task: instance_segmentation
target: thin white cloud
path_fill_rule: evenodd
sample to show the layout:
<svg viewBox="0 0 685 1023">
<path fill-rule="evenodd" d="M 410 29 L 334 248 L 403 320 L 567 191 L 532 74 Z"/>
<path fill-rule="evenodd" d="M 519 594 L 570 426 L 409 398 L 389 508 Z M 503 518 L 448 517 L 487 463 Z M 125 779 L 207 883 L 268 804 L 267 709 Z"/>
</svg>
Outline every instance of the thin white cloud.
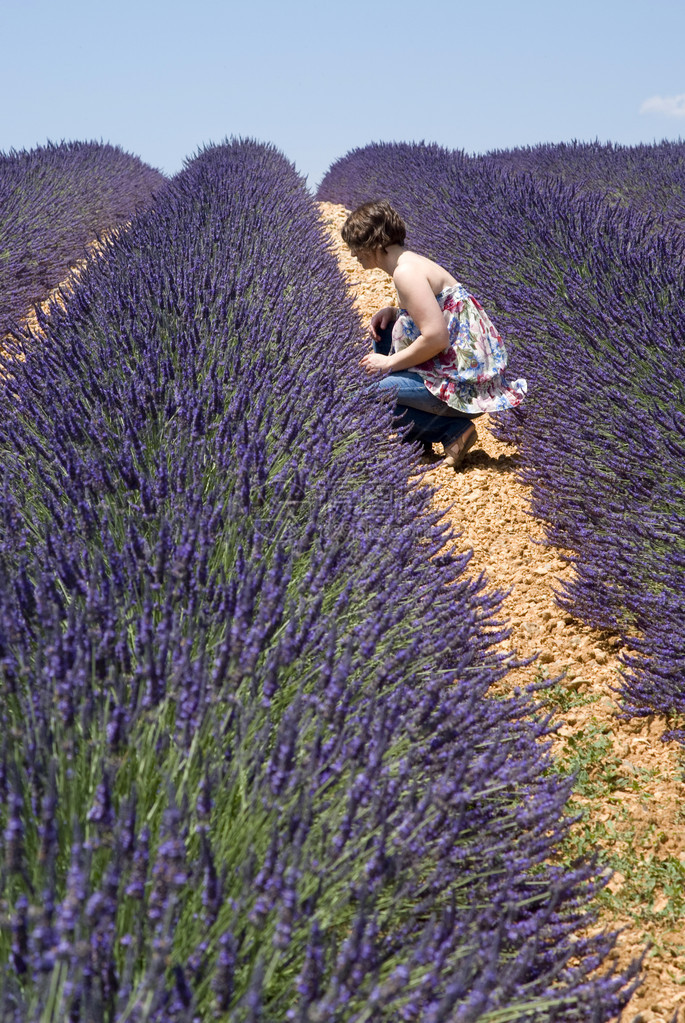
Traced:
<svg viewBox="0 0 685 1023">
<path fill-rule="evenodd" d="M 685 117 L 685 93 L 674 96 L 654 96 L 644 100 L 640 107 L 639 112 L 642 114 L 655 114 L 670 117 Z"/>
</svg>

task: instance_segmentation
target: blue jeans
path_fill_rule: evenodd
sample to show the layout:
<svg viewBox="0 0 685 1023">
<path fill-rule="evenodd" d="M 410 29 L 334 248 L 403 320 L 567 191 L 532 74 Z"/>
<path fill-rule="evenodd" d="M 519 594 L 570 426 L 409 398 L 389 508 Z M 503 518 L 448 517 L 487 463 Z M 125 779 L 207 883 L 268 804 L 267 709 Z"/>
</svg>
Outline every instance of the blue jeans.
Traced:
<svg viewBox="0 0 685 1023">
<path fill-rule="evenodd" d="M 483 413 L 469 414 L 453 409 L 430 392 L 420 376 L 407 370 L 401 370 L 389 374 L 372 385 L 382 393 L 394 393 L 396 425 L 400 428 L 408 428 L 402 439 L 408 441 L 420 441 L 427 445 L 434 442 L 446 444 L 454 440 L 467 429 L 470 421 Z M 391 353 L 392 325 L 380 331 L 380 340 L 373 343 L 374 351 L 387 355 Z"/>
</svg>

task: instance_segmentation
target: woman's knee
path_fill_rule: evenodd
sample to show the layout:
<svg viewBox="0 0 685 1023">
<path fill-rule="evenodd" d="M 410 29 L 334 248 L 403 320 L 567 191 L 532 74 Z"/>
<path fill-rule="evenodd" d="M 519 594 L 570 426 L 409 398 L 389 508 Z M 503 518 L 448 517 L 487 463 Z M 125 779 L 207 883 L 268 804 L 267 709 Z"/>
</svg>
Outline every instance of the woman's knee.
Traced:
<svg viewBox="0 0 685 1023">
<path fill-rule="evenodd" d="M 401 388 L 401 385 L 400 381 L 393 379 L 392 375 L 390 375 L 379 379 L 381 380 L 374 381 L 372 385 L 374 389 L 386 394 L 392 393 L 393 395 L 397 396 Z"/>
</svg>

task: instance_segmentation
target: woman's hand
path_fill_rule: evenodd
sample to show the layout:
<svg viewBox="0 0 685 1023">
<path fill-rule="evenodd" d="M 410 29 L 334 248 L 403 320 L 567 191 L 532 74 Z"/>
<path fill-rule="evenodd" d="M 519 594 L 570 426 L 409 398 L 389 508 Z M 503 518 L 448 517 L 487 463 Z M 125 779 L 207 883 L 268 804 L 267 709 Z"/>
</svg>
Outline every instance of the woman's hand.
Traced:
<svg viewBox="0 0 685 1023">
<path fill-rule="evenodd" d="M 365 370 L 367 374 L 373 374 L 381 372 L 388 372 L 390 369 L 390 356 L 372 352 L 366 355 L 360 360 L 360 364 Z"/>
<path fill-rule="evenodd" d="M 390 323 L 394 323 L 397 317 L 397 307 L 384 307 L 375 313 L 370 322 L 370 330 L 373 337 L 377 342 L 380 339 L 379 330 L 385 329 Z"/>
</svg>

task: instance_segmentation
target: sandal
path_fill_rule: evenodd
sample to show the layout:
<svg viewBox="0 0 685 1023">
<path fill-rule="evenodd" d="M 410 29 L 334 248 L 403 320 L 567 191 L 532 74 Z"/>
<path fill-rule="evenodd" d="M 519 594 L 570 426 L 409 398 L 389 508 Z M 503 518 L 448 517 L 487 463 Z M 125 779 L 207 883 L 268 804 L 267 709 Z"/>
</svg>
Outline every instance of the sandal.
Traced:
<svg viewBox="0 0 685 1023">
<path fill-rule="evenodd" d="M 474 424 L 469 424 L 466 430 L 462 433 L 454 440 L 443 445 L 445 455 L 444 464 L 455 469 L 461 464 L 465 456 L 470 449 L 477 441 L 477 432 Z"/>
</svg>

